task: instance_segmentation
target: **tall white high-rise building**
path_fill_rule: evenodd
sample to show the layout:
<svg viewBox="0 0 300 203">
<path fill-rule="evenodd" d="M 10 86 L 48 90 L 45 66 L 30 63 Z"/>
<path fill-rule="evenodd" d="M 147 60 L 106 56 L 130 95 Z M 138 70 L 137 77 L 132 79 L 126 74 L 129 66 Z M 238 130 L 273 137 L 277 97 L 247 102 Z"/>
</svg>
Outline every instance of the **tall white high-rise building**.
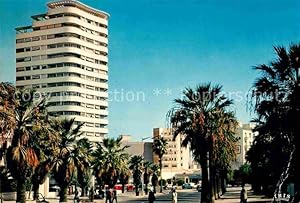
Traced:
<svg viewBox="0 0 300 203">
<path fill-rule="evenodd" d="M 51 114 L 68 118 L 75 118 L 77 124 L 81 122 L 85 123 L 82 129 L 85 137 L 92 141 L 101 141 L 104 136 L 108 133 L 107 127 L 108 123 L 108 55 L 108 21 L 109 15 L 102 11 L 90 7 L 84 4 L 74 0 L 60 0 L 62 1 L 51 2 L 47 4 L 48 9 L 47 13 L 31 16 L 33 25 L 16 28 L 16 87 L 31 87 L 42 93 L 46 93 L 51 95 L 49 102 L 50 106 L 48 109 Z"/>
</svg>

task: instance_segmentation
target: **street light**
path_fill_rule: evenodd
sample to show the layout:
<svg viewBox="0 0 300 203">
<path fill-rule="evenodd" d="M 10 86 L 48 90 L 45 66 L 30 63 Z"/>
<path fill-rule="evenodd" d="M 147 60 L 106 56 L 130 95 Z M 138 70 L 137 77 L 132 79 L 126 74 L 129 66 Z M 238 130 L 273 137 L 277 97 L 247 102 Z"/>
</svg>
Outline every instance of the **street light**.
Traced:
<svg viewBox="0 0 300 203">
<path fill-rule="evenodd" d="M 149 136 L 148 137 L 144 137 L 141 139 L 142 143 L 142 154 L 141 152 L 143 159 L 144 157 L 144 146 L 143 141 L 153 137 Z M 140 189 L 142 189 L 141 193 L 143 197 L 144 193 L 144 169 L 143 167 L 142 174 L 142 181 L 141 179 L 142 184 L 142 188 Z"/>
</svg>

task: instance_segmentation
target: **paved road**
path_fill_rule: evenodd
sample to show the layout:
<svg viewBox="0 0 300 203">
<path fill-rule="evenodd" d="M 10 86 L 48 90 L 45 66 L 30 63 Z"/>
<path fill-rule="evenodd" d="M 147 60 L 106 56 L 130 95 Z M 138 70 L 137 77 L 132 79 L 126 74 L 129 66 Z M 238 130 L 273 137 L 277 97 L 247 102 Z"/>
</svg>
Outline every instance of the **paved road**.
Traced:
<svg viewBox="0 0 300 203">
<path fill-rule="evenodd" d="M 188 203 L 200 202 L 200 199 L 201 193 L 196 191 L 197 190 L 179 190 L 177 191 L 178 195 L 178 203 Z M 121 197 L 118 202 L 137 203 L 144 203 L 148 202 L 148 198 L 146 197 L 140 198 L 142 197 L 133 197 L 129 199 L 130 198 Z M 171 201 L 171 194 L 167 193 L 167 191 L 166 190 L 163 194 L 159 194 L 159 192 L 156 196 L 156 200 L 155 203 L 170 203 Z"/>
</svg>

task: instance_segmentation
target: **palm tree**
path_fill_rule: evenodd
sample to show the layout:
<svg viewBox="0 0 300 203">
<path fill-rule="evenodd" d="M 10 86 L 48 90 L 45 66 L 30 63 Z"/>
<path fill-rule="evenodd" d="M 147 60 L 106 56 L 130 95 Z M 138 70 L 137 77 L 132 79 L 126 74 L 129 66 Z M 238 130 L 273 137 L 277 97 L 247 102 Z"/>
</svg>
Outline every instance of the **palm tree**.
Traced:
<svg viewBox="0 0 300 203">
<path fill-rule="evenodd" d="M 116 139 L 110 138 L 103 139 L 103 143 L 98 143 L 95 151 L 93 155 L 93 167 L 95 175 L 97 178 L 99 185 L 108 184 L 109 188 L 113 188 L 117 182 L 117 181 L 122 173 L 126 173 L 127 162 L 129 155 L 125 150 L 128 146 L 122 146 L 122 138 L 121 136 Z"/>
<path fill-rule="evenodd" d="M 37 152 L 34 146 L 35 140 L 39 139 L 37 134 L 35 132 L 35 128 L 43 124 L 47 119 L 46 114 L 47 116 L 46 109 L 45 98 L 34 98 L 34 90 L 22 90 L 16 94 L 17 103 L 14 110 L 15 120 L 15 126 L 13 132 L 12 142 L 7 151 L 6 158 L 8 167 L 10 171 L 12 176 L 16 179 L 17 183 L 17 202 L 26 202 L 25 191 L 26 193 L 26 183 L 31 177 L 34 171 L 39 164 L 39 160 Z"/>
<path fill-rule="evenodd" d="M 131 174 L 131 172 L 129 168 L 129 156 L 130 155 L 126 156 L 127 157 L 123 159 L 122 166 L 120 169 L 119 174 L 119 180 L 122 186 L 122 192 L 123 194 L 125 190 L 125 186 L 128 182 Z"/>
<path fill-rule="evenodd" d="M 74 151 L 75 163 L 75 165 L 77 169 L 77 179 L 82 191 L 81 195 L 84 196 L 88 193 L 87 192 L 91 177 L 91 171 L 92 151 L 92 146 L 90 142 L 89 142 L 87 138 L 83 138 L 77 141 L 77 147 Z"/>
<path fill-rule="evenodd" d="M 76 139 L 80 137 L 82 133 L 80 132 L 81 126 L 82 128 L 83 123 L 78 125 L 75 128 L 75 119 L 58 119 L 54 121 L 52 128 L 59 134 L 60 140 L 58 147 L 58 156 L 54 165 L 53 170 L 53 174 L 55 179 L 57 183 L 60 188 L 59 194 L 60 198 L 60 202 L 67 202 L 67 190 L 70 185 L 76 176 L 77 168 L 76 163 L 78 154 L 76 150 L 77 148 L 77 143 Z"/>
<path fill-rule="evenodd" d="M 154 193 L 156 193 L 156 188 L 158 184 L 158 178 L 159 174 L 158 176 L 159 170 L 159 166 L 156 164 L 152 164 L 151 167 L 152 174 L 151 183 L 153 187 Z"/>
<path fill-rule="evenodd" d="M 164 155 L 167 151 L 166 145 L 167 147 L 167 141 L 162 137 L 156 137 L 155 139 L 154 137 L 153 148 L 153 152 L 157 155 L 159 159 L 160 175 L 160 192 L 161 194 L 163 189 L 162 184 L 162 159 Z"/>
<path fill-rule="evenodd" d="M 148 192 L 148 185 L 150 181 L 150 177 L 152 172 L 151 168 L 152 168 L 153 163 L 148 161 L 145 161 L 143 165 L 144 165 L 144 176 L 143 178 L 145 186 L 145 193 L 147 196 Z"/>
<path fill-rule="evenodd" d="M 39 189 L 39 185 L 43 184 L 53 168 L 54 165 L 59 154 L 57 153 L 59 152 L 58 147 L 60 140 L 60 138 L 57 133 L 52 130 L 51 125 L 52 120 L 48 120 L 50 121 L 40 123 L 43 124 L 36 127 L 34 133 L 37 135 L 33 137 L 37 139 L 35 139 L 32 145 L 35 150 L 37 153 L 39 161 L 39 163 L 34 172 L 31 179 L 32 187 L 34 193 L 33 197 L 34 201 L 38 199 Z"/>
<path fill-rule="evenodd" d="M 254 83 L 250 99 L 254 112 L 259 116 L 254 120 L 259 124 L 257 129 L 260 135 L 265 135 L 270 140 L 264 140 L 270 143 L 282 143 L 278 146 L 281 156 L 286 158 L 281 161 L 278 168 L 282 171 L 282 175 L 275 174 L 279 180 L 275 193 L 281 192 L 281 186 L 287 179 L 289 175 L 295 183 L 295 197 L 292 202 L 300 202 L 300 176 L 298 173 L 292 174 L 292 171 L 299 171 L 300 167 L 296 164 L 298 159 L 300 156 L 300 128 L 299 124 L 295 118 L 299 117 L 300 113 L 300 44 L 292 44 L 289 48 L 289 50 L 283 47 L 274 47 L 277 58 L 270 63 L 270 65 L 262 64 L 255 67 L 255 70 L 259 71 L 261 75 Z M 262 136 L 260 136 L 260 144 L 263 143 Z M 285 154 L 289 154 L 288 158 Z"/>
<path fill-rule="evenodd" d="M 210 181 L 213 177 L 213 173 L 210 173 L 210 177 L 208 176 L 209 172 L 209 169 L 214 169 L 213 165 L 214 163 L 214 151 L 213 151 L 215 143 L 218 139 L 219 135 L 217 131 L 219 128 L 218 124 L 221 113 L 226 111 L 226 110 L 233 102 L 221 94 L 222 88 L 220 85 L 212 86 L 209 82 L 208 84 L 200 85 L 194 89 L 188 88 L 183 92 L 184 96 L 183 98 L 175 100 L 175 105 L 169 112 L 167 116 L 170 120 L 171 125 L 174 130 L 174 139 L 178 136 L 184 136 L 182 143 L 183 147 L 189 145 L 193 151 L 196 160 L 200 163 L 202 170 L 202 185 L 201 202 L 214 202 L 214 194 L 212 188 L 212 182 Z"/>
<path fill-rule="evenodd" d="M 136 192 L 136 196 L 139 196 L 139 187 L 140 187 L 142 183 L 141 179 L 143 167 L 143 157 L 140 155 L 133 155 L 135 156 L 131 157 L 130 164 L 129 168 L 132 170 L 133 178 L 134 183 Z"/>
</svg>

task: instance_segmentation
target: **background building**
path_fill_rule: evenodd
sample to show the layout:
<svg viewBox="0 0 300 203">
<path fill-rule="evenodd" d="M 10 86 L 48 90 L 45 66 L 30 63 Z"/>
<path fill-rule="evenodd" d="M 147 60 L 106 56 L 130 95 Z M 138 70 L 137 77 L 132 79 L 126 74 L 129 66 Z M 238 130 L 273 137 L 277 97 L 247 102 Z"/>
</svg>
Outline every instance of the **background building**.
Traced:
<svg viewBox="0 0 300 203">
<path fill-rule="evenodd" d="M 254 139 L 256 135 L 253 131 L 255 124 L 245 124 L 239 123 L 239 125 L 237 129 L 236 134 L 235 136 L 239 139 L 237 143 L 237 147 L 236 151 L 237 155 L 236 161 L 232 164 L 232 169 L 236 170 L 237 169 L 246 162 L 246 154 L 247 152 L 250 148 L 253 143 Z"/>
<path fill-rule="evenodd" d="M 90 7 L 77 1 L 69 0 L 62 0 L 64 1 L 51 2 L 47 4 L 48 9 L 47 13 L 31 16 L 32 20 L 32 25 L 16 28 L 16 86 L 35 88 L 41 93 L 51 95 L 49 102 L 50 106 L 48 109 L 51 114 L 68 118 L 76 118 L 76 124 L 83 122 L 85 123 L 82 129 L 83 135 L 91 141 L 101 141 L 104 136 L 108 133 L 107 127 L 108 123 L 107 117 L 108 97 L 108 47 L 108 14 Z"/>
<path fill-rule="evenodd" d="M 139 155 L 143 156 L 145 161 L 148 161 L 153 162 L 153 142 L 141 141 L 140 142 L 136 141 L 132 141 L 130 135 L 121 135 L 123 139 L 122 140 L 122 145 L 124 146 L 128 146 L 128 148 L 126 150 L 127 153 L 133 156 L 134 155 Z"/>
<path fill-rule="evenodd" d="M 197 164 L 193 160 L 192 154 L 189 146 L 185 148 L 181 146 L 181 141 L 182 143 L 183 136 L 177 136 L 175 140 L 173 140 L 173 133 L 171 128 L 153 128 L 153 139 L 160 137 L 162 137 L 167 140 L 168 144 L 167 145 L 167 153 L 163 157 L 162 166 L 163 164 L 162 173 L 162 179 L 171 179 L 174 177 L 184 177 L 185 183 L 190 181 L 189 177 L 191 176 L 200 178 L 200 170 Z M 154 153 L 154 163 L 158 163 L 159 159 Z"/>
</svg>

